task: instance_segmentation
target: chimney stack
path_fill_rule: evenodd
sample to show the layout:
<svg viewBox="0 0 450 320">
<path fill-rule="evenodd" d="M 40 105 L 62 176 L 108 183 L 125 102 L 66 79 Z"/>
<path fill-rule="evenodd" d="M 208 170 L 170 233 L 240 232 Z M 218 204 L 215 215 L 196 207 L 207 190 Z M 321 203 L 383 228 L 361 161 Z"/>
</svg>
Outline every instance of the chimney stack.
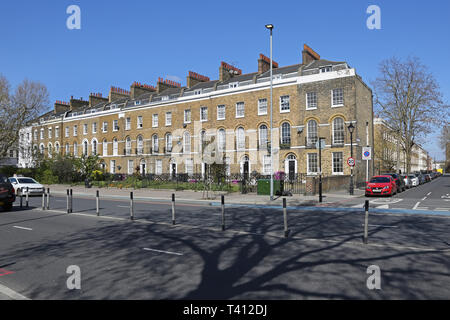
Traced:
<svg viewBox="0 0 450 320">
<path fill-rule="evenodd" d="M 210 80 L 210 78 L 196 73 L 191 71 L 189 71 L 189 73 L 187 77 L 187 87 L 190 88 L 197 84 L 197 83 L 204 82 L 209 82 Z"/>
<path fill-rule="evenodd" d="M 131 94 L 129 91 L 117 87 L 111 86 L 111 88 L 109 94 L 109 100 L 110 104 L 111 102 L 125 98 L 129 98 Z"/>
<path fill-rule="evenodd" d="M 158 94 L 169 88 L 180 88 L 182 84 L 168 79 L 164 80 L 164 79 L 160 77 L 158 78 L 157 87 L 157 92 Z"/>
<path fill-rule="evenodd" d="M 103 102 L 104 103 L 108 102 L 109 101 L 108 98 L 106 98 L 102 97 L 102 93 L 91 93 L 89 97 L 89 107 L 92 107 Z"/>
<path fill-rule="evenodd" d="M 140 96 L 147 93 L 155 93 L 157 90 L 157 88 L 153 86 L 147 84 L 143 84 L 139 82 L 132 82 L 134 83 L 130 86 L 131 98 L 134 99 L 135 99 Z"/>
<path fill-rule="evenodd" d="M 219 70 L 219 79 L 221 82 L 229 79 L 236 75 L 240 75 L 242 74 L 242 70 L 235 67 L 229 64 L 222 61 Z"/>
<path fill-rule="evenodd" d="M 56 100 L 54 106 L 54 113 L 57 114 L 62 112 L 66 112 L 71 110 L 70 104 L 67 102 L 59 100 Z"/>
<path fill-rule="evenodd" d="M 261 74 L 266 72 L 270 70 L 270 58 L 269 58 L 262 54 L 260 54 L 260 58 L 258 60 L 258 74 Z M 278 63 L 274 61 L 272 61 L 273 68 L 278 68 Z"/>
<path fill-rule="evenodd" d="M 309 45 L 304 44 L 304 48 L 302 52 L 302 64 L 305 65 L 306 65 L 316 60 L 320 60 L 320 55 L 316 53 L 313 49 L 308 46 Z"/>
<path fill-rule="evenodd" d="M 81 97 L 81 99 L 74 99 L 72 95 L 70 101 L 70 111 L 75 110 L 73 111 L 83 109 L 89 106 L 89 102 L 88 101 L 84 101 Z"/>
</svg>

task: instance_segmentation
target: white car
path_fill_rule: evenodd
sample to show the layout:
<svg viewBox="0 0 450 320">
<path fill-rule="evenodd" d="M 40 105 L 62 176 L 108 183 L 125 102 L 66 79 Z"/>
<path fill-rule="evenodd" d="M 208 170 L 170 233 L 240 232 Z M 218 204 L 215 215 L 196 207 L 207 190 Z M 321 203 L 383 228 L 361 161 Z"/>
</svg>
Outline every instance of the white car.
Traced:
<svg viewBox="0 0 450 320">
<path fill-rule="evenodd" d="M 412 187 L 415 187 L 420 185 L 420 181 L 418 177 L 414 175 L 410 175 L 408 176 L 411 182 Z"/>
<path fill-rule="evenodd" d="M 44 186 L 32 178 L 26 177 L 10 177 L 9 180 L 13 186 L 16 191 L 16 195 L 20 195 L 21 193 L 26 196 L 27 188 L 30 196 L 35 195 L 42 195 L 42 194 L 44 190 Z"/>
</svg>

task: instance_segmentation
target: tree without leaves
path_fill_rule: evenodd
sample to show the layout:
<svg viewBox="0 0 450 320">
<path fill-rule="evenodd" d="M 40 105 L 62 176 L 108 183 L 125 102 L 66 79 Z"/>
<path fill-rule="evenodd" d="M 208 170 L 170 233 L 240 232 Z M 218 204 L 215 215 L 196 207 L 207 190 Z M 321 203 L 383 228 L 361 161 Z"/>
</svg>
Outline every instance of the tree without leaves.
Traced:
<svg viewBox="0 0 450 320">
<path fill-rule="evenodd" d="M 398 134 L 398 138 L 406 158 L 406 166 L 407 172 L 410 172 L 411 166 L 411 158 L 413 146 L 422 138 L 433 130 L 436 126 L 440 125 L 448 118 L 449 110 L 448 106 L 442 105 L 442 95 L 439 86 L 433 76 L 421 62 L 418 58 L 408 58 L 404 62 L 394 57 L 381 62 L 379 67 L 380 75 L 372 84 L 375 90 L 375 102 L 380 114 L 388 123 L 391 128 Z"/>
<path fill-rule="evenodd" d="M 18 142 L 19 132 L 22 128 L 26 127 L 29 122 L 40 116 L 47 107 L 49 102 L 49 95 L 46 87 L 42 83 L 25 80 L 17 87 L 13 95 L 10 92 L 11 88 L 9 82 L 4 76 L 0 75 L 0 158 L 7 156 L 8 150 L 14 147 Z"/>
<path fill-rule="evenodd" d="M 450 143 L 450 123 L 445 124 L 442 129 L 439 138 L 439 142 L 440 146 L 444 151 L 446 148 L 448 143 Z"/>
</svg>

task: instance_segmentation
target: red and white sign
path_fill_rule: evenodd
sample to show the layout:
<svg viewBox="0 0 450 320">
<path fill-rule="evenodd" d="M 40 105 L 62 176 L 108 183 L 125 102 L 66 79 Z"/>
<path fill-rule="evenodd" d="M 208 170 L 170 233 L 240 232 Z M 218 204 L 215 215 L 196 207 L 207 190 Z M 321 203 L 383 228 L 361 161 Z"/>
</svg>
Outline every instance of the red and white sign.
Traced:
<svg viewBox="0 0 450 320">
<path fill-rule="evenodd" d="M 354 167 L 355 165 L 355 159 L 354 159 L 351 157 L 349 157 L 347 161 L 347 163 L 350 167 Z"/>
</svg>

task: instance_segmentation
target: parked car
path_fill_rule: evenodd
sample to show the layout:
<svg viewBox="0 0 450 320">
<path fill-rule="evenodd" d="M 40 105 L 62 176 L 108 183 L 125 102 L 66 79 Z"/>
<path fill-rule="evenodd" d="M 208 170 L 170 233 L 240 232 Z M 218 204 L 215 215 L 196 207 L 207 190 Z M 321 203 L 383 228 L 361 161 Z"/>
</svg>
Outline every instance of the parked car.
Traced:
<svg viewBox="0 0 450 320">
<path fill-rule="evenodd" d="M 419 184 L 421 185 L 425 183 L 426 182 L 425 177 L 423 174 L 419 173 L 415 173 L 414 175 L 419 179 Z"/>
<path fill-rule="evenodd" d="M 419 186 L 420 182 L 419 178 L 413 174 L 412 174 L 408 176 L 411 182 L 411 186 L 414 187 L 415 187 Z"/>
<path fill-rule="evenodd" d="M 0 207 L 5 211 L 10 211 L 16 199 L 15 190 L 12 184 L 11 184 L 6 176 L 0 174 Z"/>
<path fill-rule="evenodd" d="M 398 189 L 397 184 L 392 176 L 388 175 L 381 175 L 379 176 L 375 176 L 370 179 L 366 184 L 366 189 L 365 193 L 366 197 L 376 195 L 385 195 L 392 196 L 398 193 Z"/>
<path fill-rule="evenodd" d="M 406 189 L 410 189 L 412 187 L 412 183 L 409 177 L 410 176 L 405 175 L 401 175 L 401 177 L 403 180 L 405 184 Z"/>
<path fill-rule="evenodd" d="M 430 182 L 432 179 L 430 174 L 425 174 L 425 178 L 426 182 Z"/>
<path fill-rule="evenodd" d="M 394 173 L 387 173 L 382 175 L 389 175 L 393 178 L 397 185 L 397 189 L 398 193 L 402 192 L 406 190 L 406 187 L 404 181 L 398 174 Z"/>
<path fill-rule="evenodd" d="M 27 191 L 27 187 L 30 196 L 37 195 L 41 195 L 44 191 L 44 186 L 32 178 L 28 177 L 10 177 L 9 180 L 14 187 L 16 191 L 16 195 L 19 196 L 21 194 L 25 195 Z"/>
</svg>

